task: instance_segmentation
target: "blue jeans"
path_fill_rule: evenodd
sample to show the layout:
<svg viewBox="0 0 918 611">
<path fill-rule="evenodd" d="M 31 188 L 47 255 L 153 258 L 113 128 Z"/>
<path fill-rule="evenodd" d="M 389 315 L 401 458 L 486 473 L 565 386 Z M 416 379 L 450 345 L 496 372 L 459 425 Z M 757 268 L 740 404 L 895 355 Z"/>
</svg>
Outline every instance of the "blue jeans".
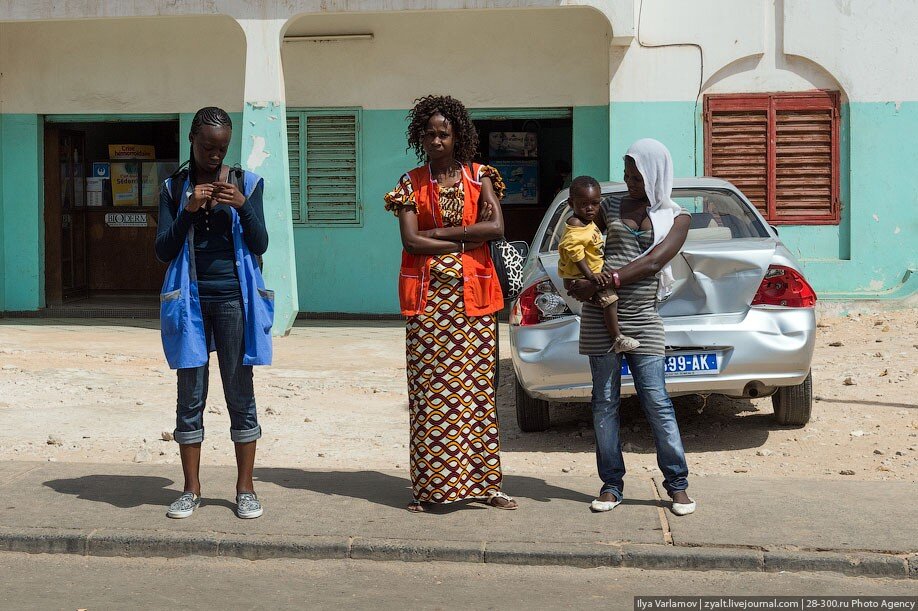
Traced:
<svg viewBox="0 0 918 611">
<path fill-rule="evenodd" d="M 641 405 L 652 430 L 656 448 L 658 465 L 664 476 L 664 487 L 670 495 L 678 491 L 687 489 L 688 468 L 672 402 L 665 388 L 664 375 L 664 356 L 628 354 L 627 358 Z M 593 382 L 592 404 L 598 472 L 603 484 L 600 494 L 610 492 L 620 501 L 623 497 L 623 478 L 626 472 L 621 446 L 620 427 L 621 354 L 612 354 L 589 357 Z"/>
<path fill-rule="evenodd" d="M 240 299 L 220 302 L 201 302 L 206 342 L 208 346 L 215 345 L 225 398 L 231 421 L 230 435 L 233 442 L 242 443 L 254 441 L 261 437 L 262 432 L 257 420 L 253 383 L 253 367 L 243 365 L 244 345 L 244 328 L 243 307 Z M 173 439 L 180 444 L 191 444 L 203 442 L 204 437 L 203 414 L 208 393 L 209 363 L 202 366 L 177 370 L 178 389 L 176 426 Z"/>
</svg>

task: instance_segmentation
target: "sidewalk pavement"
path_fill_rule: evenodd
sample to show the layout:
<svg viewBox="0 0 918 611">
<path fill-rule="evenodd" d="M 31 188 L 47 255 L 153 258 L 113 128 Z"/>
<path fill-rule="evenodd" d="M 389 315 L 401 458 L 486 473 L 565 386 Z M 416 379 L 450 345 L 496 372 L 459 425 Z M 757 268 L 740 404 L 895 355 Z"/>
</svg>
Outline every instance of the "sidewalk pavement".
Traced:
<svg viewBox="0 0 918 611">
<path fill-rule="evenodd" d="M 4 501 L 0 518 L 0 550 L 109 556 L 227 556 L 254 559 L 285 557 L 313 559 L 357 559 L 472 562 L 771 572 L 788 571 L 834 571 L 851 575 L 918 578 L 918 525 L 913 512 L 918 485 L 904 482 L 821 481 L 710 476 L 693 478 L 690 493 L 699 503 L 697 513 L 680 518 L 669 512 L 666 494 L 654 479 L 628 475 L 624 503 L 609 513 L 592 514 L 587 507 L 599 487 L 595 477 L 541 477 L 505 474 L 504 489 L 521 503 L 518 511 L 503 511 L 478 503 L 458 503 L 419 516 L 404 510 L 411 493 L 405 472 L 319 471 L 265 467 L 256 469 L 256 489 L 266 508 L 263 518 L 242 521 L 234 515 L 234 467 L 202 467 L 203 505 L 187 520 L 166 519 L 166 508 L 181 492 L 180 466 L 9 462 L 0 464 L 0 489 Z"/>
</svg>

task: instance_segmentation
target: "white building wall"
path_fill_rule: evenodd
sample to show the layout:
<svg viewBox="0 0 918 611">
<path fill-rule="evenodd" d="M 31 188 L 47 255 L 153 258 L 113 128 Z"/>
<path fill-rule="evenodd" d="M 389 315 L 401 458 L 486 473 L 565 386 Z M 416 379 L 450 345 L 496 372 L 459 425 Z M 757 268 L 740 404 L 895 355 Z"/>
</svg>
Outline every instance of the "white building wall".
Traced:
<svg viewBox="0 0 918 611">
<path fill-rule="evenodd" d="M 43 114 L 122 113 L 170 113 L 193 112 L 202 106 L 217 105 L 231 112 L 242 111 L 245 61 L 245 36 L 235 20 L 224 16 L 192 16 L 136 19 L 0 23 L 0 112 Z"/>
<path fill-rule="evenodd" d="M 372 33 L 372 40 L 349 40 L 329 42 L 286 42 L 282 53 L 289 106 L 361 106 L 367 109 L 402 109 L 411 107 L 415 98 L 434 92 L 455 94 L 469 107 L 561 107 L 608 104 L 608 51 L 612 34 L 607 17 L 592 9 L 580 7 L 544 10 L 420 12 L 304 16 L 290 23 L 286 36 Z"/>
</svg>

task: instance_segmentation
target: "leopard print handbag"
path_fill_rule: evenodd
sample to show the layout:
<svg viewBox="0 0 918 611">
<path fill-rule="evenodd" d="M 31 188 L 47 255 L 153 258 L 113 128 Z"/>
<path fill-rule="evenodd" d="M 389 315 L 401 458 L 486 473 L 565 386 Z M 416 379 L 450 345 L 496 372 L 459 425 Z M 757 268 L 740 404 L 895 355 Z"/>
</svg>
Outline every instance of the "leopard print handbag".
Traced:
<svg viewBox="0 0 918 611">
<path fill-rule="evenodd" d="M 509 301 L 515 299 L 522 290 L 522 270 L 529 251 L 529 245 L 525 242 L 520 241 L 510 242 L 503 239 L 490 241 L 490 252 L 505 300 Z"/>
</svg>

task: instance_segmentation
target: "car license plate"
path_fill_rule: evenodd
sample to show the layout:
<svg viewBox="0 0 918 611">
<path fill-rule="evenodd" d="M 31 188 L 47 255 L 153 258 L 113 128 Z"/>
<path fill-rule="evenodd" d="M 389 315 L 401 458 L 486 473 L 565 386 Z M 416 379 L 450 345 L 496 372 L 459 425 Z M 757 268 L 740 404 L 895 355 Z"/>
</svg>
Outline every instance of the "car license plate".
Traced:
<svg viewBox="0 0 918 611">
<path fill-rule="evenodd" d="M 664 359 L 665 377 L 715 374 L 719 372 L 719 364 L 717 352 L 705 352 L 703 353 L 679 353 L 667 355 Z M 627 355 L 622 361 L 622 376 L 632 376 L 627 362 Z"/>
</svg>

